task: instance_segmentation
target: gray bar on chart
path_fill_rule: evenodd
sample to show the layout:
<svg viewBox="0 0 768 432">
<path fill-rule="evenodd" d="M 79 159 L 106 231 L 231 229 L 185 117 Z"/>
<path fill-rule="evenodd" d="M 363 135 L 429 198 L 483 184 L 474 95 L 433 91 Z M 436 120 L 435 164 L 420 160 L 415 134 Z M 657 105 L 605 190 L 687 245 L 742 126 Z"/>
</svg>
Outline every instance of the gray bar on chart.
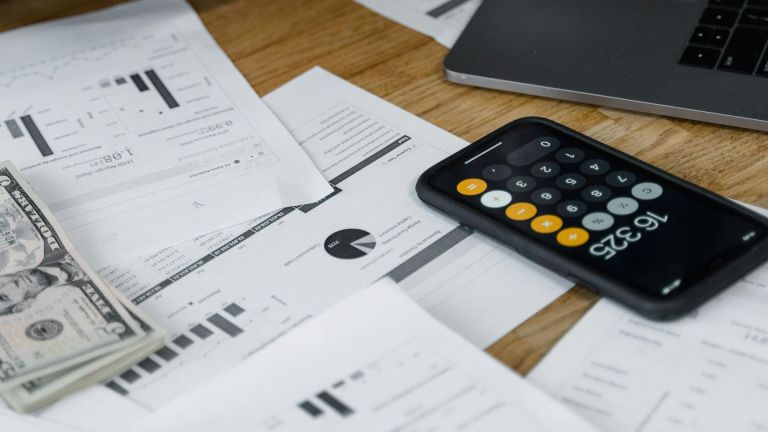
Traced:
<svg viewBox="0 0 768 432">
<path fill-rule="evenodd" d="M 149 90 L 149 88 L 146 83 L 141 76 L 137 74 L 130 75 L 130 77 L 137 88 L 140 92 L 144 92 Z"/>
<path fill-rule="evenodd" d="M 304 401 L 299 404 L 300 408 L 312 417 L 315 418 L 320 416 L 324 413 L 322 410 L 310 401 Z"/>
<path fill-rule="evenodd" d="M 235 317 L 243 313 L 245 310 L 237 304 L 236 303 L 232 303 L 224 308 L 224 311 L 228 313 L 230 315 L 234 317 Z"/>
<path fill-rule="evenodd" d="M 168 362 L 172 360 L 176 357 L 178 356 L 178 354 L 170 348 L 166 346 L 164 346 L 154 353 L 156 355 L 164 360 Z"/>
<path fill-rule="evenodd" d="M 170 109 L 179 107 L 178 103 L 167 88 L 155 71 L 150 69 L 144 72 L 148 78 L 165 102 Z"/>
<path fill-rule="evenodd" d="M 191 332 L 201 339 L 205 339 L 213 334 L 213 332 L 209 329 L 201 324 L 196 325 L 190 329 Z"/>
<path fill-rule="evenodd" d="M 438 6 L 427 12 L 427 16 L 428 15 L 434 18 L 437 18 L 447 13 L 456 8 L 469 1 L 470 0 L 450 0 Z"/>
<path fill-rule="evenodd" d="M 118 85 L 122 85 L 126 84 L 127 80 L 123 77 L 117 77 L 119 78 L 115 78 L 115 84 Z"/>
<path fill-rule="evenodd" d="M 153 373 L 161 368 L 160 364 L 149 358 L 146 358 L 137 364 L 142 369 L 149 373 Z"/>
<path fill-rule="evenodd" d="M 130 384 L 140 379 L 141 377 L 142 376 L 132 369 L 128 369 L 127 371 L 123 372 L 120 376 L 123 380 Z"/>
<path fill-rule="evenodd" d="M 173 343 L 179 347 L 183 349 L 185 349 L 194 343 L 194 341 L 188 337 L 184 335 L 181 335 L 173 339 Z"/>
<path fill-rule="evenodd" d="M 121 395 L 124 396 L 128 395 L 128 391 L 113 381 L 110 381 L 105 384 L 106 388 L 107 387 Z"/>
<path fill-rule="evenodd" d="M 452 230 L 436 241 L 401 264 L 387 275 L 397 283 L 399 283 L 443 254 L 472 234 L 472 229 L 464 225 L 460 225 Z"/>
<path fill-rule="evenodd" d="M 27 131 L 43 157 L 51 156 L 53 153 L 50 147 L 30 115 L 25 115 L 20 118 Z"/>
<path fill-rule="evenodd" d="M 5 123 L 8 129 L 11 134 L 12 138 L 16 139 L 24 136 L 23 132 L 15 119 L 9 119 L 11 120 L 6 120 Z"/>
<path fill-rule="evenodd" d="M 222 331 L 232 337 L 234 337 L 242 333 L 243 330 L 219 314 L 217 313 L 208 318 L 207 320 Z"/>
<path fill-rule="evenodd" d="M 331 392 L 323 391 L 316 396 L 340 415 L 344 417 L 351 415 L 354 411 L 349 407 L 330 393 Z"/>
</svg>

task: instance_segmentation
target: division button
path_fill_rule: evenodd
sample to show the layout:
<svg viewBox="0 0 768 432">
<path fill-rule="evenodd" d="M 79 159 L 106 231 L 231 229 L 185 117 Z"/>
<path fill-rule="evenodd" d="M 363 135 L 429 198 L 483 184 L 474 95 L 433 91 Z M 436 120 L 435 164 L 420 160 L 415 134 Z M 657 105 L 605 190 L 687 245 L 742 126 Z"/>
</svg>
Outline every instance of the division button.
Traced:
<svg viewBox="0 0 768 432">
<path fill-rule="evenodd" d="M 609 199 L 611 195 L 611 191 L 608 187 L 602 186 L 591 186 L 582 190 L 582 196 L 586 202 L 600 202 L 605 201 Z"/>
<path fill-rule="evenodd" d="M 481 200 L 482 205 L 491 208 L 499 208 L 507 206 L 512 200 L 512 195 L 506 191 L 500 190 L 492 190 L 482 195 Z"/>
<path fill-rule="evenodd" d="M 581 228 L 574 227 L 564 229 L 557 234 L 557 239 L 558 243 L 564 246 L 569 247 L 577 247 L 582 245 L 586 243 L 589 239 L 589 235 L 587 231 Z"/>
<path fill-rule="evenodd" d="M 600 159 L 591 159 L 593 160 L 588 160 L 583 163 L 580 168 L 582 173 L 589 175 L 601 175 L 606 173 L 610 169 L 610 165 L 607 161 Z"/>
<path fill-rule="evenodd" d="M 636 184 L 632 189 L 631 192 L 634 197 L 641 200 L 651 200 L 657 198 L 662 195 L 663 191 L 662 187 L 656 183 L 648 182 Z"/>
<path fill-rule="evenodd" d="M 530 191 L 534 189 L 536 185 L 535 179 L 525 176 L 516 176 L 507 181 L 507 187 L 510 191 L 521 193 Z"/>
<path fill-rule="evenodd" d="M 616 215 L 628 215 L 634 213 L 639 207 L 638 202 L 634 199 L 627 197 L 618 197 L 608 202 L 607 207 L 608 211 Z"/>
<path fill-rule="evenodd" d="M 490 181 L 501 181 L 506 179 L 511 176 L 512 170 L 509 166 L 502 164 L 494 164 L 496 165 L 491 165 L 483 169 L 482 174 L 483 178 Z"/>
<path fill-rule="evenodd" d="M 600 231 L 605 230 L 611 227 L 614 223 L 614 218 L 610 214 L 602 212 L 596 212 L 586 215 L 582 220 L 582 225 L 587 229 L 593 231 Z"/>
<path fill-rule="evenodd" d="M 461 194 L 467 196 L 471 196 L 478 195 L 484 192 L 487 188 L 487 183 L 481 179 L 473 178 L 462 180 L 457 186 L 457 191 Z"/>
<path fill-rule="evenodd" d="M 531 223 L 531 227 L 535 232 L 543 234 L 547 234 L 555 232 L 561 229 L 563 225 L 562 219 L 557 216 L 553 215 L 543 215 L 535 218 Z"/>
<path fill-rule="evenodd" d="M 582 188 L 586 183 L 586 179 L 582 176 L 578 174 L 566 174 L 561 176 L 556 180 L 556 184 L 560 189 L 567 190 L 576 190 Z"/>
<path fill-rule="evenodd" d="M 556 153 L 555 158 L 559 162 L 565 164 L 576 163 L 580 162 L 584 157 L 584 153 L 582 150 L 575 148 L 566 148 L 561 150 Z"/>
<path fill-rule="evenodd" d="M 555 189 L 551 188 L 544 188 L 531 193 L 531 199 L 535 204 L 544 205 L 552 204 L 556 203 L 560 200 L 562 196 L 561 192 Z"/>
<path fill-rule="evenodd" d="M 537 212 L 537 208 L 533 205 L 529 203 L 522 202 L 520 203 L 516 203 L 508 207 L 505 212 L 507 217 L 512 220 L 519 221 L 524 221 L 533 218 Z"/>
<path fill-rule="evenodd" d="M 636 180 L 636 176 L 632 173 L 628 171 L 616 171 L 611 173 L 607 176 L 605 180 L 608 185 L 615 188 L 626 187 L 630 186 L 634 184 Z"/>
<path fill-rule="evenodd" d="M 557 208 L 557 212 L 560 216 L 568 218 L 569 217 L 577 217 L 583 215 L 587 210 L 587 205 L 581 201 L 573 200 L 569 200 L 559 204 Z"/>
<path fill-rule="evenodd" d="M 559 165 L 553 162 L 541 162 L 536 164 L 532 166 L 531 172 L 535 177 L 544 178 L 549 178 L 557 176 L 561 170 Z"/>
</svg>

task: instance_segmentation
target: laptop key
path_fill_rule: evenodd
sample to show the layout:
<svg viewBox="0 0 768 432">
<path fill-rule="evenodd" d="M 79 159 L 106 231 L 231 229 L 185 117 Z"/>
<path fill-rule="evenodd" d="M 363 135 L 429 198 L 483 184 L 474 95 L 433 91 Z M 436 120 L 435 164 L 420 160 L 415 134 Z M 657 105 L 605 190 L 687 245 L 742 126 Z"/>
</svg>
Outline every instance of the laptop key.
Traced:
<svg viewBox="0 0 768 432">
<path fill-rule="evenodd" d="M 751 74 L 755 69 L 768 36 L 768 31 L 739 27 L 734 30 L 734 31 L 721 60 L 718 69 L 727 71 Z"/>
<path fill-rule="evenodd" d="M 690 40 L 690 44 L 707 45 L 710 40 L 713 33 L 713 29 L 708 27 L 697 27 L 692 36 Z"/>
<path fill-rule="evenodd" d="M 749 8 L 743 11 L 741 18 L 739 22 L 740 25 L 746 25 L 764 28 L 768 28 L 768 10 L 753 9 Z"/>
<path fill-rule="evenodd" d="M 727 9 L 715 8 L 710 7 L 705 10 L 700 20 L 700 24 L 726 27 L 730 27 L 735 23 L 738 16 L 738 11 L 731 10 Z"/>
<path fill-rule="evenodd" d="M 694 46 L 688 46 L 685 50 L 680 60 L 680 64 L 691 66 L 701 67 L 710 69 L 715 67 L 720 54 L 719 50 Z"/>
<path fill-rule="evenodd" d="M 723 29 L 715 29 L 712 34 L 709 40 L 709 45 L 715 47 L 720 48 L 724 47 L 729 35 L 730 35 L 730 31 Z"/>
<path fill-rule="evenodd" d="M 709 3 L 710 5 L 718 7 L 724 7 L 740 9 L 744 5 L 744 0 L 710 0 Z"/>
</svg>

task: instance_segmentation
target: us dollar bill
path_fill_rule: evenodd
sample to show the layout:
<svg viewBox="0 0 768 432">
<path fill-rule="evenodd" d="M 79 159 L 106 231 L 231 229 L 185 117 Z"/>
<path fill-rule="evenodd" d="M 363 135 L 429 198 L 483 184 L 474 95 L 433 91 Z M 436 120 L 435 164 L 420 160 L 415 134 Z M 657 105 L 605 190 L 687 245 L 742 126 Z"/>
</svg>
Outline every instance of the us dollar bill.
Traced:
<svg viewBox="0 0 768 432">
<path fill-rule="evenodd" d="M 83 364 L 89 361 L 123 349 L 128 349 L 146 335 L 112 291 L 84 261 L 49 210 L 10 162 L 0 162 L 0 391 Z"/>
</svg>

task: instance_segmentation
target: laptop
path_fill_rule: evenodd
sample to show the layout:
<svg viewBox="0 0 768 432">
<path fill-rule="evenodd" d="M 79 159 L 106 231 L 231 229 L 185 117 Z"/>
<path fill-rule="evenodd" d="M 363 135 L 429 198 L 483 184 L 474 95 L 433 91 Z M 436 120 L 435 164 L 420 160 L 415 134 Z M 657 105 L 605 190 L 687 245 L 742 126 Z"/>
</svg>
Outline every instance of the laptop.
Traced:
<svg viewBox="0 0 768 432">
<path fill-rule="evenodd" d="M 444 61 L 447 78 L 457 83 L 555 98 L 752 129 L 768 131 L 768 0 L 485 0 Z"/>
</svg>

